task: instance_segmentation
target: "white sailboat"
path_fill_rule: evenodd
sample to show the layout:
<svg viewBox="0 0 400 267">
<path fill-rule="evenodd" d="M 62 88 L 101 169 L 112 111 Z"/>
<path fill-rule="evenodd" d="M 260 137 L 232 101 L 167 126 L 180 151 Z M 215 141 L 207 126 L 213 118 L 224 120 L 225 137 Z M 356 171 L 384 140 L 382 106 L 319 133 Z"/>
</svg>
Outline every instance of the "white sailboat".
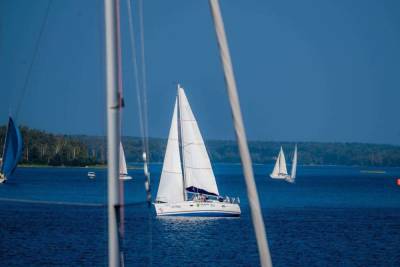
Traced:
<svg viewBox="0 0 400 267">
<path fill-rule="evenodd" d="M 297 144 L 295 147 L 293 159 L 292 164 L 291 174 L 289 175 L 287 171 L 287 169 L 285 157 L 282 147 L 281 147 L 273 170 L 271 174 L 270 175 L 271 178 L 285 180 L 292 183 L 295 181 L 297 166 Z"/>
<path fill-rule="evenodd" d="M 123 143 L 120 143 L 120 147 L 119 164 L 119 168 L 120 172 L 119 177 L 120 180 L 131 180 L 132 178 L 132 177 L 128 175 L 127 165 L 126 162 L 124 150 L 122 144 Z"/>
<path fill-rule="evenodd" d="M 292 162 L 292 166 L 290 178 L 291 179 L 287 179 L 288 182 L 293 183 L 295 182 L 297 167 L 297 145 L 295 145 L 294 153 Z"/>
<path fill-rule="evenodd" d="M 241 211 L 239 205 L 228 198 L 224 199 L 220 196 L 213 171 L 211 165 L 202 136 L 183 89 L 179 84 L 174 109 L 163 166 L 155 204 L 155 209 L 158 216 L 164 216 L 168 215 L 177 216 L 208 216 L 212 217 L 219 216 L 240 216 Z"/>
</svg>

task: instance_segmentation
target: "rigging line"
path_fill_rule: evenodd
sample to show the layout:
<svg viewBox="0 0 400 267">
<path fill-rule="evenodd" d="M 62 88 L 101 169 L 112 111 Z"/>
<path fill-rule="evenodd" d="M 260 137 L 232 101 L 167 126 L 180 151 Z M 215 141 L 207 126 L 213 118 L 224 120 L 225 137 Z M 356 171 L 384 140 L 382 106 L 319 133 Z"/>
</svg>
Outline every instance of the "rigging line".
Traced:
<svg viewBox="0 0 400 267">
<path fill-rule="evenodd" d="M 148 157 L 149 155 L 148 134 L 148 116 L 147 111 L 148 113 L 147 100 L 147 94 L 146 73 L 145 55 L 144 40 L 144 29 L 143 8 L 143 0 L 138 0 L 139 22 L 140 30 L 141 52 L 141 67 L 142 73 L 141 71 L 142 76 L 143 102 L 144 128 L 145 134 L 145 138 L 146 144 L 145 142 L 146 153 Z M 149 159 L 147 156 L 147 161 L 148 163 Z"/>
<path fill-rule="evenodd" d="M 138 62 L 137 64 L 136 48 L 135 41 L 134 28 L 132 16 L 132 9 L 130 0 L 126 0 L 127 5 L 128 17 L 129 26 L 130 42 L 132 52 L 130 53 L 132 54 L 131 59 L 133 64 L 135 79 L 135 83 L 137 100 L 139 117 L 139 121 L 141 134 L 142 144 L 142 150 L 145 151 L 145 137 L 144 126 L 142 110 L 142 105 L 140 88 L 139 81 Z"/>
<path fill-rule="evenodd" d="M 17 120 L 20 111 L 21 105 L 25 97 L 30 79 L 34 63 L 36 61 L 37 53 L 38 55 L 40 41 L 44 32 L 45 27 L 47 22 L 51 4 L 53 0 L 49 0 L 45 11 L 45 16 L 40 29 L 38 38 L 35 44 L 34 53 L 31 61 L 28 68 L 28 71 L 23 84 L 22 94 L 17 104 L 17 107 L 15 116 L 15 120 Z"/>
<path fill-rule="evenodd" d="M 226 86 L 231 109 L 233 122 L 242 163 L 251 213 L 252 220 L 257 242 L 261 266 L 268 267 L 272 266 L 272 262 L 268 245 L 267 238 L 258 195 L 253 172 L 252 163 L 248 147 L 246 135 L 241 112 L 239 99 L 229 50 L 222 17 L 218 0 L 209 0 L 210 7 L 218 43 L 220 53 L 220 57 L 224 72 Z"/>
<path fill-rule="evenodd" d="M 124 266 L 124 252 L 125 230 L 125 224 L 124 191 L 124 182 L 119 179 L 119 176 L 121 172 L 121 156 L 120 158 L 122 148 L 120 144 L 122 143 L 122 110 L 124 106 L 123 93 L 123 88 L 122 65 L 122 55 L 121 30 L 120 1 L 116 0 L 115 3 L 116 30 L 116 38 L 117 60 L 118 89 L 119 128 L 120 138 L 120 142 L 117 146 L 119 162 L 118 170 L 119 196 L 119 203 L 115 206 L 116 212 L 120 246 L 120 261 L 122 266 Z"/>
<path fill-rule="evenodd" d="M 97 43 L 100 44 L 100 49 L 98 49 L 98 56 L 100 64 L 97 64 L 99 77 L 102 77 L 104 74 L 104 66 L 106 65 L 106 61 L 104 52 L 106 48 L 104 41 L 104 35 L 105 29 L 103 25 L 104 21 L 103 4 L 101 1 L 95 1 L 95 5 L 97 13 L 97 32 L 98 36 Z M 102 131 L 103 135 L 100 139 L 99 150 L 95 149 L 95 158 L 97 162 L 99 157 L 102 164 L 106 164 L 106 159 L 105 161 L 104 155 L 106 155 L 107 137 L 107 109 L 102 109 L 103 119 Z M 103 209 L 103 218 L 107 218 L 108 214 L 107 208 L 104 208 Z M 103 195 L 103 203 L 107 203 L 108 197 L 107 192 Z M 104 229 L 107 229 L 108 225 L 107 219 L 103 220 L 103 225 Z M 104 192 L 108 191 L 108 184 L 106 181 L 103 185 Z M 104 255 L 108 255 L 108 249 L 106 245 L 104 248 Z M 102 106 L 106 106 L 106 101 L 102 103 Z M 95 144 L 92 149 L 97 148 Z M 103 78 L 103 83 L 107 82 Z M 105 84 L 101 87 L 106 88 Z M 107 207 L 107 204 L 103 206 Z M 107 180 L 107 174 L 106 177 Z"/>
<path fill-rule="evenodd" d="M 144 173 L 146 177 L 145 187 L 147 194 L 147 199 L 150 208 L 151 202 L 151 186 L 150 173 L 148 169 L 149 159 L 149 146 L 148 141 L 149 143 L 148 130 L 148 118 L 147 114 L 148 110 L 147 105 L 147 96 L 146 73 L 145 56 L 144 43 L 143 8 L 143 0 L 138 0 L 139 21 L 140 29 L 141 53 L 141 59 L 142 81 L 143 103 L 144 124 L 145 140 L 145 153 L 142 155 L 144 163 Z"/>
<path fill-rule="evenodd" d="M 141 39 L 141 67 L 141 72 L 142 76 L 139 76 L 138 63 L 136 52 L 134 29 L 132 15 L 132 11 L 131 4 L 129 0 L 127 0 L 129 26 L 130 40 L 132 52 L 132 60 L 134 67 L 134 71 L 136 78 L 136 90 L 139 113 L 140 127 L 142 138 L 142 144 L 143 154 L 142 154 L 144 165 L 144 174 L 146 178 L 145 185 L 145 189 L 147 193 L 147 200 L 150 205 L 151 201 L 151 193 L 150 178 L 150 174 L 148 170 L 149 156 L 148 133 L 147 103 L 146 85 L 145 78 L 144 52 L 143 27 L 143 12 L 142 5 L 140 2 L 139 13 L 141 33 L 140 37 Z"/>
</svg>

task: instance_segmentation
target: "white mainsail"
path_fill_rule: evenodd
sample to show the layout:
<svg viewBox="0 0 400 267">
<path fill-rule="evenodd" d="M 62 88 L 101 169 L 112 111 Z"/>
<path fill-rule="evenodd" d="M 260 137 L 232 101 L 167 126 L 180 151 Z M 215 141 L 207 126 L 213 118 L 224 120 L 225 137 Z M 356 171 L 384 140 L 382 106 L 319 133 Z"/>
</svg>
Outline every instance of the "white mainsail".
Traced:
<svg viewBox="0 0 400 267">
<path fill-rule="evenodd" d="M 207 151 L 197 123 L 185 94 L 183 88 L 178 85 L 178 92 L 179 114 L 181 133 L 182 150 L 183 158 L 183 163 L 185 183 L 185 188 L 191 188 L 194 190 L 203 190 L 207 193 L 218 195 L 219 194 L 215 178 Z"/>
<path fill-rule="evenodd" d="M 124 150 L 121 141 L 120 144 L 120 149 L 119 160 L 119 164 L 120 176 L 127 176 L 128 174 L 126 161 L 125 156 Z"/>
<path fill-rule="evenodd" d="M 293 158 L 292 164 L 291 175 L 291 180 L 294 180 L 296 178 L 297 162 L 297 144 L 295 147 Z"/>
<path fill-rule="evenodd" d="M 166 151 L 164 159 L 163 167 L 160 179 L 160 182 L 157 194 L 156 201 L 164 202 L 173 203 L 184 201 L 184 195 L 183 180 L 179 147 L 178 130 L 177 105 L 177 100 L 175 103 L 173 116 L 167 144 Z"/>
</svg>

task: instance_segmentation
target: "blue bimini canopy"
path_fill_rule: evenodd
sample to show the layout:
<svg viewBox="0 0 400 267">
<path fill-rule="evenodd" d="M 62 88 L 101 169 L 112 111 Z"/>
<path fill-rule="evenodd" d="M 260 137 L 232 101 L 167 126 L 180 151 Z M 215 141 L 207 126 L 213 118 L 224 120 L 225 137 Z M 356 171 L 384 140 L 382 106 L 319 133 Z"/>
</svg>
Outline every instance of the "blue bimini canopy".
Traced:
<svg viewBox="0 0 400 267">
<path fill-rule="evenodd" d="M 214 196 L 218 196 L 217 194 L 210 192 L 207 191 L 203 189 L 192 186 L 186 188 L 186 191 L 193 193 L 198 193 L 208 195 Z"/>
</svg>

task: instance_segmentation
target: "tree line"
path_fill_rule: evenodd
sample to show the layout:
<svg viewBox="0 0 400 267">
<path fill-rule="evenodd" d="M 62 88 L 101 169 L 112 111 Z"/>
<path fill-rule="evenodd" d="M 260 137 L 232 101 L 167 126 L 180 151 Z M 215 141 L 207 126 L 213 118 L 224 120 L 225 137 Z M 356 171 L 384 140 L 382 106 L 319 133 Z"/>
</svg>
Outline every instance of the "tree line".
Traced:
<svg viewBox="0 0 400 267">
<path fill-rule="evenodd" d="M 101 136 L 67 135 L 54 134 L 43 131 L 32 129 L 24 126 L 20 128 L 24 142 L 23 154 L 21 160 L 22 164 L 36 164 L 56 166 L 89 166 L 99 164 L 106 164 L 106 138 Z M 400 146 L 377 144 L 353 143 L 335 143 L 302 142 L 298 144 L 298 164 L 313 165 L 386 166 L 400 166 Z M 292 157 L 295 143 L 290 142 L 249 141 L 249 148 L 254 163 L 274 163 L 281 145 L 283 146 L 287 160 L 290 161 Z M 205 142 L 212 162 L 239 163 L 240 159 L 235 141 L 223 140 L 210 140 Z M 142 162 L 142 144 L 140 138 L 132 137 L 123 137 L 122 140 L 126 156 L 128 162 Z M 149 138 L 150 162 L 162 162 L 167 142 L 164 138 Z M 2 149 L 4 141 L 6 129 L 4 125 L 0 130 L 0 144 Z"/>
</svg>

